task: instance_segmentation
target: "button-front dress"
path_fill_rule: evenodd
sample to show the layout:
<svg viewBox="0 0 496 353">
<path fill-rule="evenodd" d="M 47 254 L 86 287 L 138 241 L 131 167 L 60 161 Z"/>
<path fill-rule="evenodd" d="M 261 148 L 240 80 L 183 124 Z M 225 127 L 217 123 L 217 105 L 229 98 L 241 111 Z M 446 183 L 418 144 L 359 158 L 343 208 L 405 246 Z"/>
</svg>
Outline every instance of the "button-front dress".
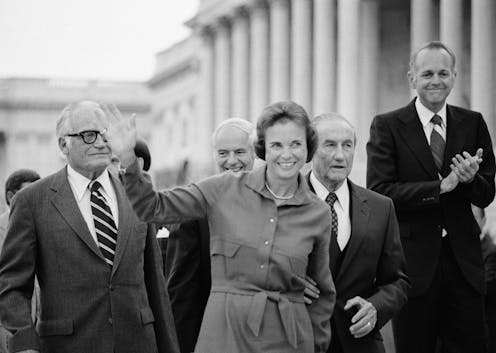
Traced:
<svg viewBox="0 0 496 353">
<path fill-rule="evenodd" d="M 197 353 L 297 353 L 325 353 L 330 342 L 330 320 L 335 300 L 335 290 L 329 266 L 330 219 L 328 206 L 309 191 L 305 178 L 300 175 L 298 179 L 299 185 L 294 197 L 278 205 L 265 186 L 265 166 L 255 170 L 238 175 L 227 173 L 211 177 L 192 185 L 158 193 L 154 192 L 150 183 L 142 178 L 134 164 L 124 176 L 127 193 L 139 217 L 148 222 L 175 223 L 207 216 L 211 233 L 210 248 L 211 254 L 212 286 L 195 351 Z M 304 285 L 302 280 L 307 274 L 315 280 L 320 291 L 320 297 L 309 306 L 305 305 L 303 297 Z"/>
</svg>

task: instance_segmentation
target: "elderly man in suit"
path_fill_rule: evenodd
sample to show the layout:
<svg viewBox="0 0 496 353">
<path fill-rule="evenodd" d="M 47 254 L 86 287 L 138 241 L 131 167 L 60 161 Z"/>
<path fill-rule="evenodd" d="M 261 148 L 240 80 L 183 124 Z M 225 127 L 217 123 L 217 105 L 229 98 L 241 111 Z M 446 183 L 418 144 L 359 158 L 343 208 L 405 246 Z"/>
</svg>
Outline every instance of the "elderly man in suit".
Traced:
<svg viewBox="0 0 496 353">
<path fill-rule="evenodd" d="M 62 112 L 56 127 L 59 147 L 67 159 L 67 167 L 20 191 L 14 200 L 11 211 L 11 221 L 0 262 L 0 318 L 3 324 L 12 334 L 9 345 L 10 352 L 85 353 L 160 353 L 179 352 L 160 262 L 160 254 L 153 230 L 137 218 L 118 179 L 107 171 L 111 156 L 111 151 L 104 137 L 103 122 L 109 108 L 89 100 L 68 105 Z M 35 274 L 39 280 L 41 312 L 35 328 L 31 319 L 29 302 L 33 291 Z"/>
<path fill-rule="evenodd" d="M 406 292 L 409 284 L 405 269 L 405 261 L 399 237 L 399 230 L 393 203 L 390 199 L 372 191 L 360 187 L 347 178 L 352 169 L 356 140 L 354 127 L 343 117 L 334 113 L 318 115 L 311 121 L 318 135 L 318 146 L 312 162 L 312 170 L 309 174 L 308 180 L 312 190 L 323 200 L 329 204 L 333 227 L 331 233 L 330 264 L 336 288 L 337 296 L 336 304 L 331 323 L 333 333 L 329 353 L 378 353 L 385 351 L 379 329 L 406 303 Z"/>
<path fill-rule="evenodd" d="M 211 285 L 209 240 L 210 236 L 208 223 L 206 219 L 183 223 L 175 230 L 170 233 L 166 254 L 166 275 L 168 279 L 168 287 L 181 353 L 189 353 L 193 351 L 197 340 Z M 214 159 L 219 172 L 252 170 L 255 158 L 253 145 L 254 125 L 247 120 L 239 118 L 230 118 L 222 122 L 215 130 L 212 135 L 212 145 L 214 152 Z"/>
<path fill-rule="evenodd" d="M 480 113 L 447 104 L 446 100 L 455 82 L 455 54 L 441 42 L 430 42 L 412 54 L 408 75 L 411 86 L 417 93 L 417 97 L 407 106 L 394 111 L 376 116 L 372 123 L 368 145 L 367 185 L 372 189 L 392 198 L 397 211 L 402 242 L 412 283 L 408 302 L 393 321 L 397 353 L 433 353 L 439 341 L 444 352 L 485 352 L 484 297 L 485 288 L 483 263 L 479 238 L 480 230 L 472 212 L 471 204 L 483 208 L 490 204 L 495 194 L 495 159 L 488 129 Z"/>
</svg>

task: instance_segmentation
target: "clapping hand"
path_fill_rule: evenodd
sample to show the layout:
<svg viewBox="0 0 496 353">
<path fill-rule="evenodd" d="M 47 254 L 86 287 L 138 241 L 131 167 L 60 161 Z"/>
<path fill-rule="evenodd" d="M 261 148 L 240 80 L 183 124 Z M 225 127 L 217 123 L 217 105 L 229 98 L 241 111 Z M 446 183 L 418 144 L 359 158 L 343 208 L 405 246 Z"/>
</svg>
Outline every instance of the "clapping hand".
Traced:
<svg viewBox="0 0 496 353">
<path fill-rule="evenodd" d="M 132 114 L 129 118 L 125 118 L 114 104 L 103 104 L 102 102 L 101 106 L 106 115 L 106 119 L 104 122 L 105 130 L 103 134 L 108 144 L 112 151 L 119 159 L 124 168 L 128 167 L 135 159 L 134 149 L 137 136 L 135 114 Z"/>
<path fill-rule="evenodd" d="M 479 148 L 474 156 L 471 156 L 468 152 L 464 151 L 462 155 L 458 154 L 452 158 L 452 163 L 450 166 L 451 170 L 454 172 L 458 179 L 462 183 L 470 183 L 474 178 L 479 169 L 479 165 L 482 161 L 483 148 Z"/>
</svg>

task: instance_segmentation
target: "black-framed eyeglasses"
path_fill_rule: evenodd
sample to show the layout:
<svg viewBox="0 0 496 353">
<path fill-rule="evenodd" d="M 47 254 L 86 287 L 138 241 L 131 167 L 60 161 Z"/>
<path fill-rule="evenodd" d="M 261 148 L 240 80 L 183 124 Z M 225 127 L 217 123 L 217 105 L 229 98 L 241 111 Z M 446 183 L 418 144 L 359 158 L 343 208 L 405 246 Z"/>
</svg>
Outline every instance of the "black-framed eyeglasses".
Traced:
<svg viewBox="0 0 496 353">
<path fill-rule="evenodd" d="M 93 144 L 96 140 L 99 134 L 100 135 L 101 135 L 103 140 L 105 141 L 105 139 L 103 135 L 102 134 L 106 131 L 102 132 L 95 130 L 88 130 L 86 131 L 82 131 L 78 133 L 72 134 L 68 134 L 65 136 L 74 137 L 81 137 L 84 143 L 89 144 Z"/>
</svg>

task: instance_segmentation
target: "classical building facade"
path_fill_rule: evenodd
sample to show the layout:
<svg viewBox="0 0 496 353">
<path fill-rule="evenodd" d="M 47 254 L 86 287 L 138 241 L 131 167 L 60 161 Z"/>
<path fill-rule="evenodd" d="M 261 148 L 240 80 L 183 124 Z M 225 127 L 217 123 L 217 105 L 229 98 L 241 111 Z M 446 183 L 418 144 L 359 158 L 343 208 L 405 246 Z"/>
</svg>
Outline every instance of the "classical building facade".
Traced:
<svg viewBox="0 0 496 353">
<path fill-rule="evenodd" d="M 340 112 L 352 121 L 357 129 L 359 143 L 352 177 L 360 183 L 364 183 L 365 169 L 365 147 L 371 120 L 375 114 L 404 105 L 413 97 L 406 78 L 410 52 L 427 41 L 440 39 L 448 44 L 457 54 L 457 82 L 448 102 L 483 112 L 495 140 L 496 103 L 496 75 L 494 65 L 496 54 L 496 1 L 490 0 L 201 0 L 197 14 L 186 24 L 193 29 L 192 37 L 165 51 L 162 58 L 168 63 L 159 69 L 151 82 L 152 94 L 161 99 L 154 100 L 154 108 L 166 115 L 157 120 L 179 123 L 187 119 L 190 130 L 191 143 L 182 149 L 181 160 L 190 159 L 197 168 L 202 162 L 204 170 L 209 158 L 209 138 L 213 128 L 221 121 L 234 115 L 254 121 L 264 106 L 270 102 L 291 99 L 303 105 L 311 115 L 332 111 Z M 181 115 L 185 110 L 163 107 L 176 105 L 188 109 L 187 118 Z M 173 61 L 173 57 L 182 57 L 185 61 Z M 160 95 L 167 91 L 176 93 Z"/>
<path fill-rule="evenodd" d="M 148 87 L 143 82 L 115 82 L 88 80 L 62 80 L 34 78 L 12 78 L 10 79 L 0 79 L 0 193 L 0 211 L 4 205 L 4 186 L 6 178 L 12 171 L 22 168 L 34 169 L 43 177 L 53 173 L 65 164 L 64 156 L 60 153 L 55 132 L 56 122 L 63 107 L 72 102 L 87 99 L 115 103 L 125 115 L 136 113 L 141 134 L 148 140 L 151 132 L 149 115 L 151 110 Z"/>
</svg>

